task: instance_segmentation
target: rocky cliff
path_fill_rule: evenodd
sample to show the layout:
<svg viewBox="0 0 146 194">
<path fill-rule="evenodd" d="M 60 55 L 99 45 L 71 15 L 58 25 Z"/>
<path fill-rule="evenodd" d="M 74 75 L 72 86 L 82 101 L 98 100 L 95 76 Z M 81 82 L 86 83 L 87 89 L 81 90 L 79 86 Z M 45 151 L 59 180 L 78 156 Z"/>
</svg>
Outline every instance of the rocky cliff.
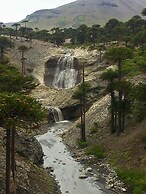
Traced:
<svg viewBox="0 0 146 194">
<path fill-rule="evenodd" d="M 41 166 L 43 162 L 42 158 L 43 156 L 42 148 L 38 142 L 34 137 L 34 132 L 33 134 L 29 133 L 26 133 L 26 131 L 22 131 L 18 130 L 16 136 L 16 174 L 17 194 L 42 194 L 42 190 L 43 190 L 43 194 L 54 194 L 59 192 L 56 184 L 53 180 L 53 179 L 48 176 L 47 172 L 45 172 Z M 0 128 L 0 181 L 0 193 L 5 193 L 5 162 L 5 152 L 6 148 L 5 147 L 5 130 L 2 128 Z"/>
</svg>

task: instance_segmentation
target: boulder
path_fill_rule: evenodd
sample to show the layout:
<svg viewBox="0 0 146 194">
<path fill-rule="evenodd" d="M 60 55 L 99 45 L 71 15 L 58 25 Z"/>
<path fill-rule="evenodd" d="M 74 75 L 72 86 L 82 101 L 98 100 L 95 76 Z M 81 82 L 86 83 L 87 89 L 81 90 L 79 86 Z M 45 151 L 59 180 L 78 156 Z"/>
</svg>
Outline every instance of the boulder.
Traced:
<svg viewBox="0 0 146 194">
<path fill-rule="evenodd" d="M 21 133 L 19 133 L 19 136 L 17 133 L 16 142 L 16 152 L 20 154 L 20 156 L 22 156 L 28 159 L 35 164 L 39 165 L 43 163 L 43 156 L 44 156 L 41 145 L 39 143 L 36 138 L 30 135 L 26 135 L 26 132 L 25 134 Z"/>
</svg>

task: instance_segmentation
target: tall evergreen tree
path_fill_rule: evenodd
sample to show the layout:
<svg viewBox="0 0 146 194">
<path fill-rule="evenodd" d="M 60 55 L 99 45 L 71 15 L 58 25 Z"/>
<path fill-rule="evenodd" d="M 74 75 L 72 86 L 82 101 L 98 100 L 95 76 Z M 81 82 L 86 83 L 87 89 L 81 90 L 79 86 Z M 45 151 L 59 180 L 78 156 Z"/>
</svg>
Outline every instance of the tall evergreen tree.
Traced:
<svg viewBox="0 0 146 194">
<path fill-rule="evenodd" d="M 118 81 L 120 82 L 122 79 L 122 65 L 124 61 L 124 60 L 129 59 L 132 57 L 132 53 L 133 54 L 131 49 L 124 47 L 119 47 L 117 48 L 112 48 L 110 49 L 106 52 L 104 57 L 109 60 L 115 62 L 117 64 L 118 74 Z M 122 88 L 119 88 L 118 95 L 118 134 L 122 132 L 123 131 L 122 126 L 122 99 L 123 95 Z"/>
</svg>

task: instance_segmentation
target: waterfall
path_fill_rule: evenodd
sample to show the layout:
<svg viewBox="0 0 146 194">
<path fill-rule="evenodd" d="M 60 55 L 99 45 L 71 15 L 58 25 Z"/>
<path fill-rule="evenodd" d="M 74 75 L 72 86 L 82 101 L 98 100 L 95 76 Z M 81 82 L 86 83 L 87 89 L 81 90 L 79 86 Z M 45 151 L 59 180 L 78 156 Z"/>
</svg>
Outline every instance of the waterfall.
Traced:
<svg viewBox="0 0 146 194">
<path fill-rule="evenodd" d="M 77 81 L 77 78 L 78 72 L 74 67 L 74 63 L 75 57 L 71 55 L 71 53 L 69 52 L 63 56 L 61 56 L 59 60 L 58 61 L 58 62 L 52 86 L 55 88 L 70 88 L 74 87 Z"/>
<path fill-rule="evenodd" d="M 58 122 L 64 120 L 61 110 L 57 107 L 48 106 L 46 107 L 48 110 L 48 121 L 54 122 Z"/>
</svg>

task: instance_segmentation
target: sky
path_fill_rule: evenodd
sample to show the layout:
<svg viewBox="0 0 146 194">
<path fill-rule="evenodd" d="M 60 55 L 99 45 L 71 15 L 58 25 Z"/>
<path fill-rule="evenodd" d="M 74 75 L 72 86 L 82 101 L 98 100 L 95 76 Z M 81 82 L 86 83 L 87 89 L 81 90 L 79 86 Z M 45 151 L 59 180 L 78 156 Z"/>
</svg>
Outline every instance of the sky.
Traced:
<svg viewBox="0 0 146 194">
<path fill-rule="evenodd" d="M 50 9 L 58 7 L 62 5 L 67 4 L 71 2 L 73 2 L 76 0 L 0 0 L 0 22 L 6 23 L 11 22 L 18 22 L 23 19 L 25 19 L 26 16 L 36 11 L 36 10 L 45 9 Z"/>
</svg>

